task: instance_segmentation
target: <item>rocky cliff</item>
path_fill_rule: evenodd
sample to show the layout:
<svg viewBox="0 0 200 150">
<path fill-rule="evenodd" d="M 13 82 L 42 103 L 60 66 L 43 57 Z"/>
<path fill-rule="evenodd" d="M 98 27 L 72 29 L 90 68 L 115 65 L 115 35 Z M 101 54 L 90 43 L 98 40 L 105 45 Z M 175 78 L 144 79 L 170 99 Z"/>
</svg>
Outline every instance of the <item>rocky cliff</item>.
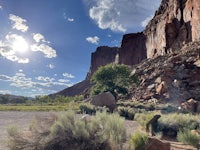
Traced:
<svg viewBox="0 0 200 150">
<path fill-rule="evenodd" d="M 98 67 L 103 66 L 105 66 L 107 64 L 112 63 L 116 61 L 117 61 L 117 56 L 119 48 L 117 47 L 115 47 L 101 46 L 97 48 L 96 51 L 91 54 L 91 63 L 89 71 L 87 75 L 86 79 L 90 80 L 90 79 L 92 75 L 98 68 Z"/>
<path fill-rule="evenodd" d="M 162 0 L 162 2 L 159 8 L 156 12 L 154 17 L 149 23 L 144 31 L 145 36 L 146 34 L 146 39 L 147 57 L 150 58 L 154 58 L 160 55 L 163 55 L 172 52 L 172 51 L 180 49 L 183 45 L 192 41 L 196 41 L 200 40 L 200 1 L 198 0 Z"/>
<path fill-rule="evenodd" d="M 151 21 L 149 22 L 144 31 L 140 33 L 136 33 L 128 34 L 124 35 L 122 40 L 121 47 L 110 47 L 104 46 L 98 47 L 96 51 L 92 53 L 90 69 L 87 76 L 85 81 L 81 82 L 80 86 L 75 85 L 58 93 L 67 96 L 69 95 L 72 96 L 75 94 L 80 94 L 84 91 L 88 91 L 88 84 L 90 87 L 89 81 L 92 75 L 98 68 L 98 67 L 103 66 L 109 63 L 113 63 L 125 64 L 130 66 L 134 68 L 135 65 L 140 63 L 141 61 L 146 59 L 146 61 L 143 61 L 147 65 L 139 65 L 142 70 L 138 73 L 147 74 L 146 78 L 140 81 L 145 85 L 151 83 L 146 90 L 145 86 L 144 88 L 147 92 L 153 87 L 155 95 L 156 89 L 154 88 L 158 85 L 153 83 L 147 78 L 149 74 L 153 74 L 156 69 L 157 65 L 165 66 L 165 62 L 155 61 L 163 56 L 162 61 L 171 61 L 173 58 L 173 64 L 168 63 L 167 68 L 171 65 L 171 69 L 167 72 L 165 67 L 161 69 L 161 74 L 172 73 L 174 75 L 169 77 L 171 79 L 165 79 L 168 81 L 163 81 L 165 77 L 162 77 L 157 80 L 163 80 L 159 87 L 163 87 L 163 84 L 169 83 L 171 85 L 178 84 L 180 80 L 185 79 L 178 76 L 182 73 L 175 69 L 181 70 L 181 66 L 183 67 L 182 71 L 185 75 L 190 72 L 190 69 L 197 73 L 191 75 L 197 77 L 200 69 L 195 67 L 196 70 L 192 70 L 194 67 L 186 63 L 189 55 L 184 54 L 185 61 L 181 61 L 182 64 L 178 63 L 183 59 L 179 57 L 172 57 L 179 54 L 177 53 L 183 51 L 182 47 L 187 46 L 188 49 L 193 49 L 197 51 L 199 49 L 197 44 L 195 49 L 187 45 L 200 40 L 200 0 L 162 0 L 161 4 L 159 8 L 155 13 L 155 15 Z M 148 96 L 152 97 L 152 92 L 148 93 L 138 92 L 135 97 L 138 99 L 143 98 L 139 96 Z M 174 88 L 170 86 L 171 92 L 167 94 L 169 99 L 172 97 Z M 180 99 L 184 99 L 189 97 L 193 94 L 190 94 L 182 96 L 178 95 Z M 156 63 L 152 68 L 148 68 L 148 63 Z M 187 87 L 181 92 L 187 91 Z M 185 68 L 188 72 L 186 74 L 184 71 Z M 140 90 L 142 91 L 143 86 L 140 86 Z M 164 59 L 166 55 L 170 58 Z M 167 95 L 163 97 L 167 100 Z M 82 85 L 87 82 L 87 86 L 86 85 Z M 81 87 L 76 90 L 77 87 Z M 197 59 L 196 57 L 192 59 Z"/>
</svg>

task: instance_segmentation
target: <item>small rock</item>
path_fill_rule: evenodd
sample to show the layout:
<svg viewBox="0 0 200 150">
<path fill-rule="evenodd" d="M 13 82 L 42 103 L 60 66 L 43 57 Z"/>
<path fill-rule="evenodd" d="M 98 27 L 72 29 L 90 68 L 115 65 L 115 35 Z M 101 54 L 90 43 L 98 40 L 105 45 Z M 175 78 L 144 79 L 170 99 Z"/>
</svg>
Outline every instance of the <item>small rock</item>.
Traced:
<svg viewBox="0 0 200 150">
<path fill-rule="evenodd" d="M 152 84 L 147 87 L 149 89 L 153 89 L 155 86 L 155 84 Z"/>
</svg>

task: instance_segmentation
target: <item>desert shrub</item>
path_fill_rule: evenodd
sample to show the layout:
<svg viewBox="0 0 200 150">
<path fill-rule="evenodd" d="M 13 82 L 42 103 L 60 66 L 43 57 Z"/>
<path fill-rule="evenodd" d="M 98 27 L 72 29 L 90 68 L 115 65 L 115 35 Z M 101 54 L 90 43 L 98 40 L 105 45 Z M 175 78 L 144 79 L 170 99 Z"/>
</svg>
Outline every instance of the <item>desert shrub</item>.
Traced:
<svg viewBox="0 0 200 150">
<path fill-rule="evenodd" d="M 88 104 L 85 103 L 85 104 L 80 105 L 79 108 L 81 112 L 82 113 L 91 114 L 91 115 L 96 113 L 96 110 L 94 105 Z"/>
<path fill-rule="evenodd" d="M 197 147 L 200 141 L 200 136 L 199 136 L 195 134 L 191 134 L 193 133 L 189 130 L 182 130 L 184 131 L 179 131 L 177 136 L 177 140 L 180 142 L 182 142 L 186 144 L 193 145 L 191 146 Z"/>
<path fill-rule="evenodd" d="M 134 112 L 133 108 L 127 107 L 118 107 L 118 112 L 120 116 L 125 117 L 125 119 L 132 120 L 133 120 L 135 115 L 135 110 Z"/>
<path fill-rule="evenodd" d="M 147 144 L 148 136 L 145 134 L 140 132 L 136 132 L 135 134 L 130 137 L 130 146 L 134 148 L 136 150 L 144 150 L 145 148 L 146 142 Z"/>
<path fill-rule="evenodd" d="M 200 123 L 200 117 L 199 115 L 185 114 L 178 113 L 174 113 L 172 114 L 168 114 L 162 115 L 162 116 L 158 121 L 161 128 L 164 127 L 173 127 L 180 130 L 186 129 L 191 130 L 198 128 Z"/>
<path fill-rule="evenodd" d="M 161 110 L 163 113 L 173 113 L 178 111 L 178 108 L 174 106 L 171 104 L 159 104 L 157 107 L 157 109 Z"/>
<path fill-rule="evenodd" d="M 32 150 L 30 149 L 47 150 L 51 149 L 54 150 L 66 149 L 87 150 L 99 150 L 103 149 L 107 150 L 111 150 L 113 145 L 116 145 L 115 149 L 121 149 L 123 143 L 126 139 L 126 134 L 124 124 L 124 119 L 117 114 L 97 113 L 96 116 L 90 117 L 90 120 L 83 120 L 76 116 L 75 111 L 68 111 L 65 113 L 55 114 L 50 116 L 48 119 L 41 118 L 37 118 L 37 120 L 33 122 L 28 132 L 23 132 L 19 134 L 19 132 L 12 132 L 12 129 L 10 129 L 9 140 L 9 147 L 13 150 Z"/>
<path fill-rule="evenodd" d="M 134 118 L 136 118 L 134 119 L 140 123 L 140 125 L 142 125 L 142 127 L 146 128 L 146 124 L 154 117 L 155 113 L 153 112 L 144 112 L 142 113 L 136 113 Z"/>
</svg>

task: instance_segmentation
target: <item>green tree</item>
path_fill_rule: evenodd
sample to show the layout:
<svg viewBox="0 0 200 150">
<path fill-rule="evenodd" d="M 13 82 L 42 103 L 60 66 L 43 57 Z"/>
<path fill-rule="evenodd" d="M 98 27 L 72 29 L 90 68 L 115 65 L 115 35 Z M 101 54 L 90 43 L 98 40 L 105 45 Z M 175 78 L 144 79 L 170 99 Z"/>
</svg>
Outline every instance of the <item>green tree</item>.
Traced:
<svg viewBox="0 0 200 150">
<path fill-rule="evenodd" d="M 108 65 L 100 67 L 99 68 L 93 75 L 91 79 L 92 83 L 96 84 L 92 87 L 91 94 L 92 95 L 96 95 L 105 92 L 109 91 L 110 92 L 117 98 L 118 95 L 120 94 L 124 96 L 128 94 L 128 89 L 132 86 L 136 84 L 137 84 L 138 80 L 136 76 L 135 75 L 131 75 L 131 68 L 125 65 L 121 64 L 120 65 L 114 64 L 108 64 Z"/>
</svg>

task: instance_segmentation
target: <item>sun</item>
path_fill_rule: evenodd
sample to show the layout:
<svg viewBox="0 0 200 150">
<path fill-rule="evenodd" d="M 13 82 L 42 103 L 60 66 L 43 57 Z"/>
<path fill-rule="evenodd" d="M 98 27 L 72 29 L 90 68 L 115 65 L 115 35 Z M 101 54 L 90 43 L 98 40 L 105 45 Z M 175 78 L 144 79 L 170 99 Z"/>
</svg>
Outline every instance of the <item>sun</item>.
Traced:
<svg viewBox="0 0 200 150">
<path fill-rule="evenodd" d="M 16 51 L 23 53 L 27 51 L 29 47 L 28 43 L 26 41 L 23 37 L 18 37 L 13 41 L 12 46 L 13 50 Z"/>
</svg>

